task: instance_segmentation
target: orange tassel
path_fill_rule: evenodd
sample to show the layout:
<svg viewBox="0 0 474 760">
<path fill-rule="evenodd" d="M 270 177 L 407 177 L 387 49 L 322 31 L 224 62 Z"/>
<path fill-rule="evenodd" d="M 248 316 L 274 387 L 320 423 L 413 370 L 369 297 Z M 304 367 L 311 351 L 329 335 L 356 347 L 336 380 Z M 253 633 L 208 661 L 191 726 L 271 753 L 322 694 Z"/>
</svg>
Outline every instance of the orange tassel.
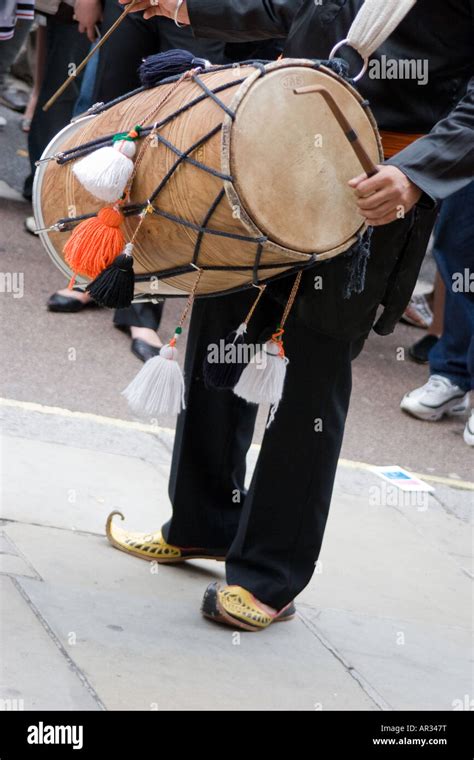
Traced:
<svg viewBox="0 0 474 760">
<path fill-rule="evenodd" d="M 74 229 L 64 248 L 65 260 L 74 272 L 94 279 L 100 272 L 112 263 L 122 250 L 126 241 L 120 226 L 124 217 L 117 208 L 107 207 L 100 210 L 97 216 L 82 222 Z"/>
</svg>

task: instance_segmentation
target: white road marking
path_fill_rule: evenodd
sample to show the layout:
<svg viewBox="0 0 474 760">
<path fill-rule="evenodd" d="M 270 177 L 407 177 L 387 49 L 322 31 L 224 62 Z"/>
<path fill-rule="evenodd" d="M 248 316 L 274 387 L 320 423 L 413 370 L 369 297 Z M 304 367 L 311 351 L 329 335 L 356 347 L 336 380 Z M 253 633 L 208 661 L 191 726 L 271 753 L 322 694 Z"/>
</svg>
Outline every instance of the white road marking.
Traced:
<svg viewBox="0 0 474 760">
<path fill-rule="evenodd" d="M 91 413 L 70 410 L 60 407 L 43 405 L 35 402 L 21 401 L 12 399 L 0 398 L 0 406 L 13 408 L 50 415 L 87 421 L 119 428 L 144 432 L 156 435 L 165 434 L 174 435 L 174 429 L 150 424 L 99 415 Z M 474 490 L 474 482 L 423 473 L 412 473 L 416 478 L 464 490 Z M 373 464 L 340 458 L 338 463 L 344 467 L 359 470 L 372 471 Z M 252 449 L 260 450 L 260 444 L 252 444 Z"/>
</svg>

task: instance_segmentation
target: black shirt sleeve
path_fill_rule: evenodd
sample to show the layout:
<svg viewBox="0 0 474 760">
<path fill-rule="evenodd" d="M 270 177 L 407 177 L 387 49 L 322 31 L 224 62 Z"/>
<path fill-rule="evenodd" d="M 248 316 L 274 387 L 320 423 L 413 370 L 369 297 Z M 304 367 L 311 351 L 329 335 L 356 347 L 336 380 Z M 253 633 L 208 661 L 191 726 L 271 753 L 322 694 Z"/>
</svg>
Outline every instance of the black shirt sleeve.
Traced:
<svg viewBox="0 0 474 760">
<path fill-rule="evenodd" d="M 198 37 L 217 38 L 227 42 L 241 42 L 286 37 L 296 14 L 303 0 L 188 0 L 187 5 L 191 24 L 194 34 Z"/>
<path fill-rule="evenodd" d="M 426 136 L 414 142 L 387 162 L 398 167 L 416 185 L 435 201 L 440 201 L 461 189 L 474 179 L 474 76 L 469 82 L 467 91 L 464 97 L 447 117 L 438 122 Z"/>
</svg>

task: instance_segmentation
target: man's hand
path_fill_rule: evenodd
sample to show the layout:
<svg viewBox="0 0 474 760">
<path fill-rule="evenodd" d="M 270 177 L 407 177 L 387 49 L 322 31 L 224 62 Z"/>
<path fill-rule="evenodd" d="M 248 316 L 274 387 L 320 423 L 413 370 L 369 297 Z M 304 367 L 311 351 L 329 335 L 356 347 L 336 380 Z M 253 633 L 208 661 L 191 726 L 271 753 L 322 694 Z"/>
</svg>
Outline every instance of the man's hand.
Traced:
<svg viewBox="0 0 474 760">
<path fill-rule="evenodd" d="M 406 215 L 420 199 L 422 192 L 416 185 L 409 180 L 405 174 L 396 167 L 388 165 L 380 165 L 378 173 L 370 178 L 363 174 L 349 181 L 349 186 L 354 189 L 357 197 L 357 204 L 362 215 L 370 226 L 379 226 L 387 224 Z"/>
<path fill-rule="evenodd" d="M 137 11 L 144 10 L 143 17 L 147 20 L 156 16 L 163 16 L 174 19 L 178 0 L 158 0 L 157 4 L 152 4 L 151 0 L 141 0 L 133 7 L 133 12 Z M 179 9 L 177 19 L 179 23 L 189 25 L 190 21 L 187 9 L 186 0 L 184 0 Z M 129 4 L 130 0 L 118 0 L 123 5 Z"/>
<path fill-rule="evenodd" d="M 97 39 L 97 35 L 95 27 L 102 17 L 102 8 L 100 0 L 76 0 L 74 7 L 74 18 L 79 22 L 79 33 L 86 33 L 89 40 L 93 42 Z"/>
</svg>

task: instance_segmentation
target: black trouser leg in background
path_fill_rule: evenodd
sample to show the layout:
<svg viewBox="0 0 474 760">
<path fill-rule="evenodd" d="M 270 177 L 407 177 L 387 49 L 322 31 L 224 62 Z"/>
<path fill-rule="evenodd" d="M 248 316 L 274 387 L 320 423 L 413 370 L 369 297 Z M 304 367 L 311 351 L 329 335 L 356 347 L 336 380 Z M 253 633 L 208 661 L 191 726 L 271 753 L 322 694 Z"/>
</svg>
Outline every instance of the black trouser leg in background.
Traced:
<svg viewBox="0 0 474 760">
<path fill-rule="evenodd" d="M 49 16 L 47 21 L 46 40 L 47 47 L 44 77 L 28 136 L 28 146 L 31 174 L 25 181 L 24 192 L 27 197 L 31 196 L 33 177 L 36 167 L 35 162 L 39 159 L 50 140 L 64 127 L 70 122 L 75 102 L 79 94 L 80 78 L 70 84 L 48 111 L 44 112 L 42 107 L 69 75 L 71 63 L 78 65 L 88 52 L 90 45 L 86 35 L 78 33 L 78 25 L 74 22 L 69 23 L 57 20 L 55 16 Z"/>
<path fill-rule="evenodd" d="M 129 307 L 115 310 L 113 322 L 119 327 L 142 327 L 149 328 L 156 331 L 160 325 L 163 309 L 163 303 L 141 303 L 133 304 Z"/>
</svg>

